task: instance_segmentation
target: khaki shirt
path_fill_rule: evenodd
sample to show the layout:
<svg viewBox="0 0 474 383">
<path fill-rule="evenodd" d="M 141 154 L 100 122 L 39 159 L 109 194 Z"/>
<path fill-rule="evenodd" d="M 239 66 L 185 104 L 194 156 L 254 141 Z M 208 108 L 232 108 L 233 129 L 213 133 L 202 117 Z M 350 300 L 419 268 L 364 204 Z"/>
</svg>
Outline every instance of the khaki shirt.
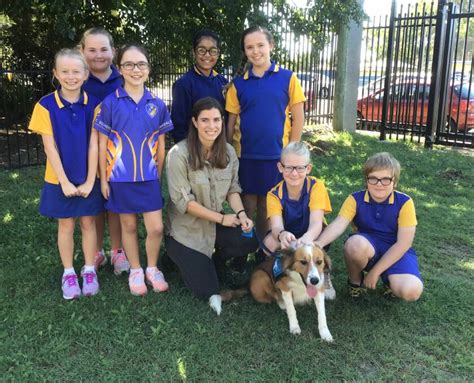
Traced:
<svg viewBox="0 0 474 383">
<path fill-rule="evenodd" d="M 216 223 L 199 218 L 187 213 L 187 205 L 189 201 L 194 201 L 211 210 L 219 212 L 223 211 L 223 203 L 229 194 L 242 192 L 238 180 L 238 173 L 239 163 L 235 151 L 231 145 L 227 144 L 227 150 L 230 160 L 225 170 L 214 168 L 207 162 L 202 170 L 193 171 L 188 163 L 189 156 L 186 139 L 171 147 L 166 159 L 166 173 L 168 182 L 169 196 L 167 215 L 165 222 L 165 229 L 167 234 L 172 236 L 175 240 L 184 245 L 211 257 L 213 252 L 216 238 Z"/>
</svg>

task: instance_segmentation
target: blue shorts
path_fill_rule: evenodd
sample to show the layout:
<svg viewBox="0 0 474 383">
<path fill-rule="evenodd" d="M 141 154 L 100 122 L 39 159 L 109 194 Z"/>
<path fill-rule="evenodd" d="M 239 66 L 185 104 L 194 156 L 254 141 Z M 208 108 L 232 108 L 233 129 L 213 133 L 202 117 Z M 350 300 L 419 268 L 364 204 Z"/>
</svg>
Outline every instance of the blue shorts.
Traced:
<svg viewBox="0 0 474 383">
<path fill-rule="evenodd" d="M 137 182 L 109 182 L 110 191 L 109 198 L 105 205 L 106 209 L 114 213 L 122 214 L 135 213 L 141 213 L 161 210 L 163 206 L 163 203 L 160 184 L 158 180 L 151 180 L 153 181 Z"/>
<path fill-rule="evenodd" d="M 418 265 L 416 251 L 411 247 L 401 258 L 382 273 L 382 279 L 384 283 L 388 283 L 388 276 L 394 274 L 411 274 L 422 280 Z M 356 232 L 350 235 L 360 235 L 368 240 L 375 250 L 375 253 L 373 257 L 368 263 L 364 269 L 364 271 L 370 271 L 375 264 L 379 261 L 386 252 L 393 244 L 385 242 L 372 235 L 365 233 Z"/>
<path fill-rule="evenodd" d="M 244 194 L 252 194 L 262 196 L 266 196 L 267 192 L 282 180 L 282 176 L 277 167 L 278 159 L 274 160 L 264 160 L 244 159 L 240 159 L 239 170 L 239 180 Z"/>
<path fill-rule="evenodd" d="M 94 216 L 105 211 L 104 204 L 105 200 L 103 198 L 101 193 L 99 180 L 96 181 L 91 192 L 87 198 L 77 196 L 75 197 L 66 197 L 63 193 L 60 185 L 45 182 L 41 193 L 39 210 L 41 215 L 53 218 L 72 218 L 84 216 Z"/>
</svg>

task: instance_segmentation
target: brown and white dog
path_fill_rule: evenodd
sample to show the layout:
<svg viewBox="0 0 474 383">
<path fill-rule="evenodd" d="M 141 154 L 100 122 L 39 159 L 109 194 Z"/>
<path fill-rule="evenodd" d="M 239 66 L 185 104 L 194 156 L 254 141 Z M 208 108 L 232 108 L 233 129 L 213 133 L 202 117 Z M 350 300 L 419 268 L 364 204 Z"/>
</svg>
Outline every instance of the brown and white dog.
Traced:
<svg viewBox="0 0 474 383">
<path fill-rule="evenodd" d="M 271 272 L 274 259 L 265 260 L 253 273 L 250 280 L 250 291 L 255 300 L 262 303 L 269 303 L 276 301 L 282 310 L 286 310 L 289 322 L 289 329 L 291 334 L 300 334 L 301 330 L 296 315 L 295 305 L 308 303 L 314 301 L 318 315 L 318 325 L 319 333 L 322 339 L 329 342 L 334 341 L 327 325 L 325 310 L 324 277 L 324 271 L 330 269 L 330 260 L 326 253 L 318 246 L 306 245 L 295 250 L 291 249 L 282 252 L 281 265 L 281 275 L 276 281 Z"/>
</svg>

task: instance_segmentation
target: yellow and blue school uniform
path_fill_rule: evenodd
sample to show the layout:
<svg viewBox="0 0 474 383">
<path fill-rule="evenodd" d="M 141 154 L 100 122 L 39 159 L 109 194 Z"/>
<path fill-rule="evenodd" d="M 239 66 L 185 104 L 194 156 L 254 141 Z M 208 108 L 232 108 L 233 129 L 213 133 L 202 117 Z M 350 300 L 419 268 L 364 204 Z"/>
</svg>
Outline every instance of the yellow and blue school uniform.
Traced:
<svg viewBox="0 0 474 383">
<path fill-rule="evenodd" d="M 323 210 L 325 214 L 329 214 L 332 210 L 329 196 L 326 187 L 322 181 L 312 176 L 306 176 L 304 182 L 299 200 L 293 200 L 289 198 L 286 182 L 284 180 L 280 182 L 267 193 L 267 218 L 274 216 L 282 216 L 284 224 L 285 230 L 294 234 L 297 239 L 307 232 L 310 221 L 310 212 L 316 210 Z"/>
<path fill-rule="evenodd" d="M 234 145 L 240 161 L 239 177 L 244 193 L 251 194 L 265 195 L 271 187 L 281 180 L 276 164 L 279 160 L 282 148 L 288 144 L 291 131 L 290 111 L 292 106 L 306 100 L 300 82 L 292 71 L 282 68 L 272 62 L 270 68 L 260 77 L 254 75 L 251 66 L 243 76 L 236 78 L 229 88 L 226 97 L 226 111 L 240 116 L 240 126 L 234 135 Z"/>
<path fill-rule="evenodd" d="M 374 201 L 367 190 L 363 190 L 351 194 L 345 201 L 340 210 L 339 215 L 345 218 L 352 223 L 353 229 L 353 233 L 364 237 L 371 243 L 375 250 L 375 254 L 366 267 L 368 272 L 373 266 L 397 240 L 398 229 L 402 227 L 409 227 L 417 225 L 416 213 L 413 201 L 408 195 L 394 190 L 387 199 L 381 203 Z M 416 276 L 421 280 L 421 275 L 419 271 L 416 253 L 414 249 L 410 248 L 400 259 L 386 270 L 381 276 L 386 283 L 388 275 L 395 274 L 411 274 Z"/>
<path fill-rule="evenodd" d="M 116 213 L 140 213 L 159 210 L 163 207 L 158 172 L 156 166 L 159 136 L 172 130 L 173 126 L 167 109 L 162 100 L 154 96 L 145 88 L 143 96 L 137 104 L 121 86 L 116 91 L 105 98 L 100 107 L 100 111 L 97 116 L 94 127 L 99 133 L 108 137 L 106 158 L 107 156 L 106 176 L 110 186 L 110 194 L 106 204 L 106 209 Z"/>
<path fill-rule="evenodd" d="M 174 128 L 171 134 L 176 143 L 186 138 L 190 126 L 192 115 L 192 109 L 195 102 L 204 97 L 213 97 L 221 104 L 224 110 L 225 104 L 223 90 L 228 82 L 224 76 L 213 70 L 208 76 L 199 71 L 196 67 L 193 67 L 173 84 L 172 91 L 172 98 L 171 117 Z"/>
<path fill-rule="evenodd" d="M 123 80 L 122 76 L 115 66 L 111 64 L 111 73 L 108 79 L 104 83 L 98 78 L 91 73 L 90 73 L 88 78 L 83 85 L 83 88 L 88 94 L 93 96 L 102 101 L 110 94 L 116 90 L 119 87 L 123 86 Z"/>
<path fill-rule="evenodd" d="M 41 98 L 39 102 L 35 105 L 29 126 L 30 130 L 40 134 L 53 136 L 66 176 L 71 183 L 77 186 L 83 184 L 87 178 L 89 145 L 92 125 L 94 120 L 94 114 L 100 101 L 93 97 L 89 97 L 86 92 L 82 92 L 79 101 L 71 103 L 61 97 L 58 90 Z M 55 218 L 66 218 L 84 216 L 92 216 L 104 211 L 103 201 L 98 180 L 94 186 L 88 198 L 78 197 L 66 197 L 63 193 L 57 176 L 48 158 L 40 202 L 40 214 Z"/>
</svg>

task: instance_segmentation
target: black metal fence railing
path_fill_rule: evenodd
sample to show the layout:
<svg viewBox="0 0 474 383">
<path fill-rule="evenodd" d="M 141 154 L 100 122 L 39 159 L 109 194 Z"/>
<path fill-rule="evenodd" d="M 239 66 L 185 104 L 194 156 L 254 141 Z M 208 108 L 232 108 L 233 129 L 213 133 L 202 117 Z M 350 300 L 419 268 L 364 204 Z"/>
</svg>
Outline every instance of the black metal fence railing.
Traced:
<svg viewBox="0 0 474 383">
<path fill-rule="evenodd" d="M 13 168 L 44 163 L 45 157 L 43 152 L 41 138 L 28 130 L 28 124 L 34 104 L 44 95 L 54 90 L 51 70 L 40 71 L 29 68 L 19 68 L 11 65 L 12 58 L 6 56 L 5 49 L 0 48 L 0 168 Z M 306 123 L 328 123 L 332 122 L 335 69 L 335 61 L 337 46 L 337 37 L 335 33 L 325 31 L 329 41 L 322 51 L 316 51 L 308 39 L 303 36 L 297 37 L 286 23 L 279 23 L 276 29 L 280 38 L 276 61 L 295 72 L 301 81 L 307 100 L 305 107 Z M 172 85 L 192 63 L 187 59 L 171 60 L 166 51 L 166 45 L 163 44 L 159 52 L 150 51 L 152 70 L 148 86 L 154 94 L 162 99 L 170 108 L 172 99 Z M 231 77 L 231 70 L 225 70 L 224 75 Z"/>
<path fill-rule="evenodd" d="M 364 28 L 360 82 L 357 105 L 358 129 L 379 130 L 381 139 L 392 138 L 419 142 L 424 141 L 426 146 L 431 147 L 432 143 L 473 147 L 474 125 L 474 89 L 472 81 L 474 26 L 469 19 L 474 16 L 474 6 L 471 1 L 467 2 L 448 3 L 444 0 L 440 0 L 436 3 L 402 7 L 397 12 L 394 0 L 390 17 L 374 19 L 367 22 Z"/>
</svg>

